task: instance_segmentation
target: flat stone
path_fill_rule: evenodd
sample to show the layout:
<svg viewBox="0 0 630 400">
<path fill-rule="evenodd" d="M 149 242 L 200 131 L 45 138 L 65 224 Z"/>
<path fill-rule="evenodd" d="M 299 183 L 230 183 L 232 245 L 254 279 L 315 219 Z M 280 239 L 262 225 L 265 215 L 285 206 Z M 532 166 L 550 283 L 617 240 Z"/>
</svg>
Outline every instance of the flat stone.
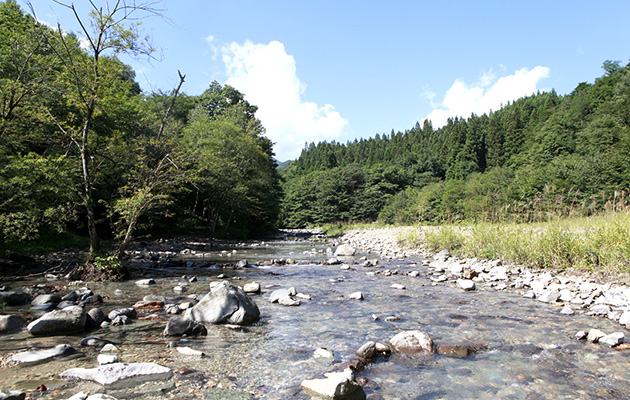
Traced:
<svg viewBox="0 0 630 400">
<path fill-rule="evenodd" d="M 171 379 L 172 372 L 169 368 L 153 363 L 135 363 L 129 364 L 119 363 L 115 363 L 92 368 L 75 368 L 64 371 L 59 375 L 63 379 L 77 379 L 93 381 L 109 388 L 122 388 L 135 385 L 147 381 Z"/>
<path fill-rule="evenodd" d="M 135 282 L 135 284 L 139 286 L 144 286 L 155 285 L 156 283 L 157 282 L 153 279 L 142 279 Z"/>
<path fill-rule="evenodd" d="M 100 348 L 108 344 L 113 344 L 115 343 L 109 340 L 96 337 L 87 337 L 83 339 L 82 339 L 80 343 L 82 347 L 83 346 L 93 347 Z"/>
<path fill-rule="evenodd" d="M 296 289 L 293 287 L 286 289 L 280 289 L 273 291 L 270 295 L 269 299 L 270 303 L 274 303 L 278 302 L 281 298 L 286 297 L 292 297 L 296 295 L 297 293 Z"/>
<path fill-rule="evenodd" d="M 143 300 L 135 303 L 133 306 L 134 309 L 161 309 L 165 306 L 163 301 L 147 301 Z"/>
<path fill-rule="evenodd" d="M 362 400 L 366 399 L 365 393 L 360 385 L 355 381 L 353 372 L 349 368 L 341 372 L 324 374 L 326 378 L 322 379 L 315 379 L 303 381 L 300 386 L 306 391 L 326 398 L 344 400 Z"/>
<path fill-rule="evenodd" d="M 482 347 L 471 345 L 437 345 L 437 353 L 447 356 L 452 357 L 456 357 L 460 358 L 467 357 L 479 351 Z"/>
<path fill-rule="evenodd" d="M 189 347 L 176 347 L 176 350 L 181 354 L 202 357 L 206 354 L 198 350 L 193 349 Z"/>
<path fill-rule="evenodd" d="M 286 306 L 300 306 L 302 301 L 296 300 L 288 296 L 284 297 L 283 297 L 278 300 L 278 304 Z"/>
<path fill-rule="evenodd" d="M 76 349 L 71 346 L 67 344 L 61 344 L 49 349 L 44 350 L 40 350 L 21 352 L 17 353 L 12 356 L 12 359 L 17 362 L 24 363 L 32 363 L 44 361 L 57 357 L 67 356 L 76 353 Z"/>
<path fill-rule="evenodd" d="M 405 285 L 401 284 L 393 283 L 395 284 L 390 285 L 390 288 L 398 290 L 404 290 L 406 289 Z"/>
</svg>

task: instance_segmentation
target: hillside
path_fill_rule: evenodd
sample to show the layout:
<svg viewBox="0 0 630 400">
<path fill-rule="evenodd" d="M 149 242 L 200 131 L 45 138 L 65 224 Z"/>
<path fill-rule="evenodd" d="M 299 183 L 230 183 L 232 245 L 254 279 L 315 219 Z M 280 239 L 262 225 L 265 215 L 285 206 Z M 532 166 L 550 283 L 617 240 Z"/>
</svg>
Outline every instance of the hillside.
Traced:
<svg viewBox="0 0 630 400">
<path fill-rule="evenodd" d="M 554 215 L 574 214 L 589 215 L 614 204 L 625 203 L 625 192 L 630 182 L 630 68 L 607 60 L 603 66 L 605 73 L 592 83 L 580 82 L 571 94 L 560 96 L 553 91 L 522 98 L 489 114 L 450 119 L 444 127 L 435 130 L 429 121 L 406 130 L 341 144 L 333 142 L 312 143 L 303 149 L 300 157 L 282 170 L 285 196 L 281 213 L 282 225 L 294 227 L 338 221 L 372 221 L 378 219 L 390 223 L 434 222 L 465 220 L 508 220 L 529 221 L 544 220 Z"/>
</svg>

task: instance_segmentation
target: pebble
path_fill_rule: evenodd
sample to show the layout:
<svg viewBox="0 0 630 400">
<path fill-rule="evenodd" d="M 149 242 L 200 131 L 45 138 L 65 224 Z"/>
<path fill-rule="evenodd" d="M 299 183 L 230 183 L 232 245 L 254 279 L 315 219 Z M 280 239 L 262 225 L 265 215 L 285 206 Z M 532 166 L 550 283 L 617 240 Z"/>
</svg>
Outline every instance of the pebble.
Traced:
<svg viewBox="0 0 630 400">
<path fill-rule="evenodd" d="M 406 289 L 405 285 L 401 284 L 399 284 L 395 283 L 391 285 L 390 288 L 400 290 L 404 290 Z"/>
</svg>

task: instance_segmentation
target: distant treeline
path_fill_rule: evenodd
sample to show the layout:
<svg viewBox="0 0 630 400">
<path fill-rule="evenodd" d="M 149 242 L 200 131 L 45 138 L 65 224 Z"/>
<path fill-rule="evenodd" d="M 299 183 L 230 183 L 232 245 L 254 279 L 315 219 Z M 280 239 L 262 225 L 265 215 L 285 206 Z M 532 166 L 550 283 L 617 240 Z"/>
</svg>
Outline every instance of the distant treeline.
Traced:
<svg viewBox="0 0 630 400">
<path fill-rule="evenodd" d="M 306 146 L 298 159 L 282 169 L 285 194 L 281 211 L 281 222 L 284 226 L 295 227 L 340 221 L 373 221 L 377 219 L 388 223 L 447 222 L 466 220 L 502 221 L 536 221 L 569 214 L 590 215 L 608 207 L 625 207 L 628 203 L 625 196 L 630 184 L 630 66 L 622 67 L 619 61 L 606 61 L 603 65 L 605 73 L 592 84 L 580 83 L 571 94 L 560 96 L 554 92 L 537 94 L 517 100 L 489 114 L 449 119 L 444 127 L 435 130 L 428 120 L 408 130 L 342 144 L 323 142 Z"/>
</svg>

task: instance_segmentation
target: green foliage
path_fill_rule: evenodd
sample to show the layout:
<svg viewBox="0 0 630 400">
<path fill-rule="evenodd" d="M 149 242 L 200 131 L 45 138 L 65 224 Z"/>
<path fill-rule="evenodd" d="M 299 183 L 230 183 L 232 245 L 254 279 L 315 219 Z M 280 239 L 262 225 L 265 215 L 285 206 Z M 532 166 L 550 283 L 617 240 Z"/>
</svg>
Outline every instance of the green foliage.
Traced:
<svg viewBox="0 0 630 400">
<path fill-rule="evenodd" d="M 92 2 L 93 12 L 80 35 L 87 38 L 87 49 L 83 50 L 74 34 L 40 25 L 11 1 L 0 2 L 0 188 L 0 235 L 3 244 L 16 248 L 31 243 L 41 235 L 43 240 L 54 232 L 89 232 L 91 250 L 97 257 L 92 261 L 110 268 L 113 261 L 98 251 L 101 235 L 116 238 L 117 256 L 122 256 L 135 231 L 193 229 L 205 225 L 213 235 L 242 236 L 257 234 L 276 226 L 281 190 L 271 143 L 255 114 L 257 107 L 248 103 L 237 89 L 214 82 L 201 96 L 159 93 L 143 94 L 135 80 L 135 72 L 116 57 L 120 54 L 147 55 L 153 50 L 147 38 L 140 34 L 140 18 L 158 14 L 151 2 L 117 3 L 102 8 Z M 75 13 L 74 7 L 59 3 L 60 10 Z"/>
<path fill-rule="evenodd" d="M 630 267 L 630 212 L 626 211 L 618 212 L 612 211 L 596 217 L 560 219 L 549 222 L 530 224 L 500 223 L 478 223 L 466 228 L 448 226 L 425 228 L 427 248 L 435 251 L 446 248 L 462 256 L 490 259 L 498 259 L 543 268 L 570 269 L 601 269 L 612 272 L 628 272 Z"/>
<path fill-rule="evenodd" d="M 122 274 L 123 270 L 122 264 L 119 258 L 115 255 L 95 255 L 90 259 L 91 264 L 101 271 L 116 275 Z"/>
</svg>

